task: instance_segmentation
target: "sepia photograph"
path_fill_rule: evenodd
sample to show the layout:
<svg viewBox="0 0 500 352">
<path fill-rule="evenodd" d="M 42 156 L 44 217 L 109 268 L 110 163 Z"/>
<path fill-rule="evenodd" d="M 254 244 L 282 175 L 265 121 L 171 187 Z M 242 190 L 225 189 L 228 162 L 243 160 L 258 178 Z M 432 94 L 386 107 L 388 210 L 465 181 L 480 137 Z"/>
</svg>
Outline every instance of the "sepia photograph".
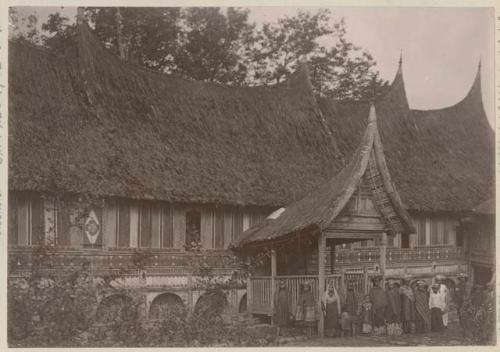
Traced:
<svg viewBox="0 0 500 352">
<path fill-rule="evenodd" d="M 7 258 L 7 343 L 10 348 L 55 347 L 335 347 L 496 346 L 495 135 L 495 7 L 332 7 L 280 6 L 194 7 L 112 7 L 9 6 L 8 11 L 8 61 L 0 66 L 8 72 L 8 151 Z"/>
</svg>

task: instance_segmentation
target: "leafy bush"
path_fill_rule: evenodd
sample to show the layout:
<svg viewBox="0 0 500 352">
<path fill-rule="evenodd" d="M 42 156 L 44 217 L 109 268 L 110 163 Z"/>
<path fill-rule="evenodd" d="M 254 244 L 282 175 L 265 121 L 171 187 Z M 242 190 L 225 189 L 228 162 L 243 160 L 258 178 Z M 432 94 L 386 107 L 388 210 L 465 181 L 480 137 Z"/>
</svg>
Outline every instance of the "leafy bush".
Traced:
<svg viewBox="0 0 500 352">
<path fill-rule="evenodd" d="M 462 319 L 466 335 L 472 344 L 489 344 L 494 343 L 495 335 L 495 326 L 496 322 L 495 313 L 495 301 L 494 296 L 482 291 L 478 291 L 474 293 L 465 301 L 461 311 Z"/>
</svg>

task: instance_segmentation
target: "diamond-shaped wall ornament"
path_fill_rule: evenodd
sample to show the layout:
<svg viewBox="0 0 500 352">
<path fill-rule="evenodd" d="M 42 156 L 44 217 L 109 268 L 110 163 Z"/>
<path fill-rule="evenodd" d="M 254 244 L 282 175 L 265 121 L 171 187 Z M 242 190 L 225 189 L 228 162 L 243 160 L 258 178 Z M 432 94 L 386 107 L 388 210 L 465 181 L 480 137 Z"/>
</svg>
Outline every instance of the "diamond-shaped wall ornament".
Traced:
<svg viewBox="0 0 500 352">
<path fill-rule="evenodd" d="M 101 230 L 101 226 L 97 217 L 94 211 L 95 210 L 91 210 L 85 222 L 84 230 L 86 235 L 88 239 L 91 244 L 95 244 L 99 235 Z"/>
</svg>

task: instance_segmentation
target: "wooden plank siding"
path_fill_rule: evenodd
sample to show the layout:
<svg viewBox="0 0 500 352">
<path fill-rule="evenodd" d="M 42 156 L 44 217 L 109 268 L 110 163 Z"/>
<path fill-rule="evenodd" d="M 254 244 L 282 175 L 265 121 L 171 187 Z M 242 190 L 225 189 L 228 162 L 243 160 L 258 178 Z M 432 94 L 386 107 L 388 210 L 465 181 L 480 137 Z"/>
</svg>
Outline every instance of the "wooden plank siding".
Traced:
<svg viewBox="0 0 500 352">
<path fill-rule="evenodd" d="M 117 206 L 116 201 L 112 200 L 108 200 L 106 203 L 103 219 L 103 244 L 105 247 L 109 247 L 113 248 L 117 246 L 117 216 L 118 210 Z"/>
</svg>

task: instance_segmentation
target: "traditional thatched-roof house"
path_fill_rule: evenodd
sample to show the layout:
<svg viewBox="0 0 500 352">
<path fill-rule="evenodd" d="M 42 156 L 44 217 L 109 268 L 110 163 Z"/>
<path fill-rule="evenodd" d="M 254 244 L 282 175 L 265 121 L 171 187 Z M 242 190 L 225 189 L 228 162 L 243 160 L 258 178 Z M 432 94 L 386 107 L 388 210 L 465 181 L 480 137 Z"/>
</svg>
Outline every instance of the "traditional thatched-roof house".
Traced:
<svg viewBox="0 0 500 352">
<path fill-rule="evenodd" d="M 175 286 L 184 302 L 193 304 L 196 296 L 183 278 L 191 271 L 184 247 L 199 241 L 219 269 L 224 269 L 217 260 L 231 242 L 248 243 L 271 235 L 258 235 L 259 224 L 270 213 L 283 206 L 287 209 L 279 223 L 280 233 L 301 229 L 306 225 L 321 226 L 351 203 L 371 207 L 363 176 L 373 162 L 390 183 L 383 188 L 391 202 L 391 213 L 381 214 L 388 219 L 395 214 L 396 223 L 380 224 L 389 234 L 387 270 L 404 270 L 423 275 L 433 261 L 435 270 L 454 273 L 466 266 L 461 235 L 455 232 L 460 217 L 491 196 L 493 185 L 493 133 L 486 119 L 481 101 L 479 73 L 470 91 L 462 101 L 453 107 L 430 111 L 410 110 L 406 97 L 401 66 L 387 94 L 374 103 L 378 122 L 368 121 L 369 102 L 337 101 L 314 97 L 305 64 L 283 87 L 230 87 L 187 80 L 147 70 L 122 60 L 106 50 L 96 39 L 86 24 L 79 24 L 75 45 L 60 55 L 26 44 L 9 42 L 9 255 L 16 264 L 18 276 L 30 264 L 29 253 L 31 246 L 48 240 L 60 248 L 61 258 L 69 258 L 74 265 L 82 258 L 88 258 L 103 271 L 127 265 L 137 250 L 153 253 L 145 263 L 148 286 L 158 288 L 156 293 L 148 292 L 148 304 L 153 304 L 161 291 Z M 333 276 L 337 271 L 364 265 L 370 272 L 378 262 L 378 237 L 370 240 L 338 247 L 326 271 Z M 301 274 L 315 274 L 317 257 L 311 237 L 299 240 L 302 255 Z M 278 272 L 298 269 L 285 258 L 278 258 Z M 362 150 L 372 150 L 376 157 L 372 158 Z M 82 208 L 86 211 L 82 220 L 77 214 Z"/>
</svg>

